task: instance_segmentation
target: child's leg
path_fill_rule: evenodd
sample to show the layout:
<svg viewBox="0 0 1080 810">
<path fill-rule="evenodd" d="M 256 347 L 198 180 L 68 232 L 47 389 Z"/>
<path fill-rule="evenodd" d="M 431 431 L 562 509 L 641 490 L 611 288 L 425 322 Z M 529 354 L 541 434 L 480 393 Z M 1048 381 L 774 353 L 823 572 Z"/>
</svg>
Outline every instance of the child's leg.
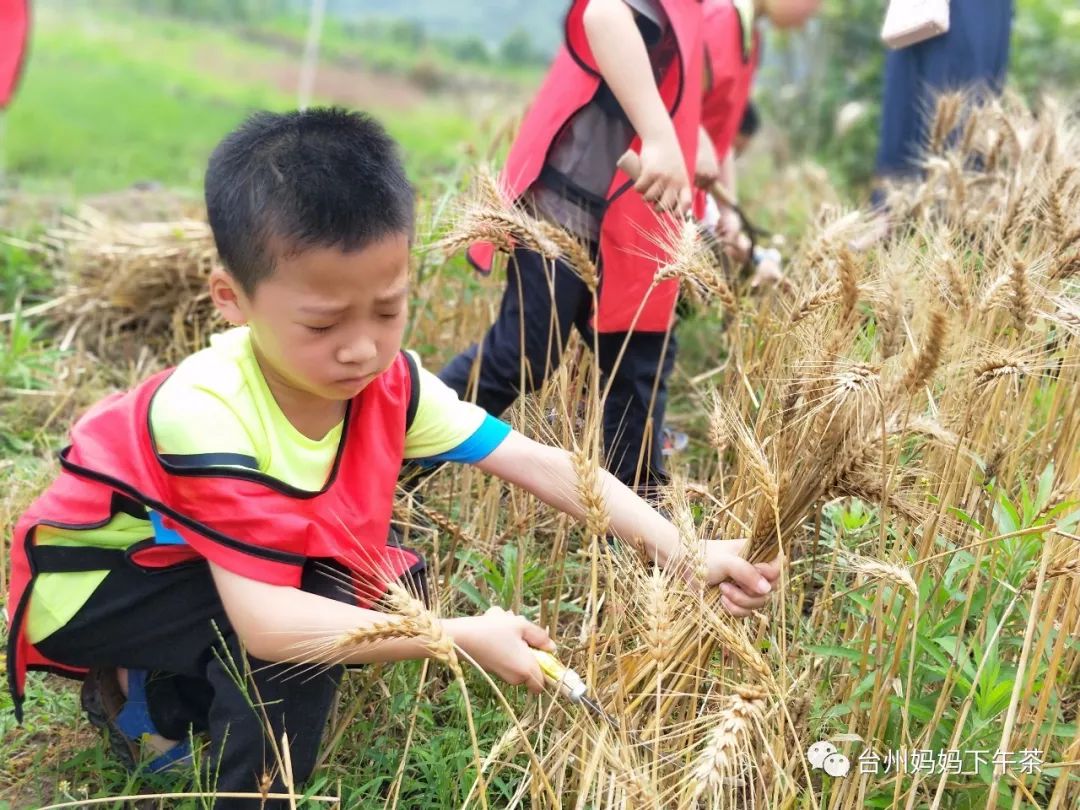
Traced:
<svg viewBox="0 0 1080 810">
<path fill-rule="evenodd" d="M 67 664 L 95 668 L 120 667 L 151 672 L 146 681 L 146 705 L 152 724 L 163 737 L 184 738 L 190 730 L 211 732 L 211 749 L 202 786 L 221 791 L 258 792 L 263 774 L 279 770 L 274 745 L 280 746 L 281 733 L 289 733 L 290 757 L 296 787 L 308 778 L 315 762 L 323 730 L 343 668 L 337 667 L 300 670 L 288 665 L 243 658 L 206 566 L 149 574 L 129 566 L 113 571 L 70 623 L 37 645 L 48 657 Z M 339 577 L 327 574 L 320 566 L 308 564 L 301 587 L 332 599 L 351 601 L 352 594 Z M 218 808 L 255 806 L 250 803 L 221 801 Z M 237 672 L 248 678 L 241 687 L 233 676 Z M 283 788 L 279 778 L 275 790 Z M 251 704 L 264 706 L 260 712 Z"/>
<path fill-rule="evenodd" d="M 655 498 L 657 488 L 668 483 L 668 476 L 664 465 L 660 437 L 663 426 L 667 395 L 667 380 L 674 366 L 677 344 L 674 333 L 666 338 L 664 333 L 636 332 L 629 336 L 629 343 L 614 374 L 604 412 L 604 432 L 607 469 L 621 481 L 646 497 Z M 623 333 L 599 334 L 598 344 L 600 368 L 605 377 L 609 376 L 627 335 Z"/>
<path fill-rule="evenodd" d="M 559 364 L 571 327 L 591 301 L 587 287 L 566 263 L 558 261 L 553 264 L 530 250 L 518 249 L 507 265 L 507 286 L 501 302 L 499 315 L 480 344 L 474 344 L 451 361 L 437 376 L 464 399 L 468 398 L 474 362 L 480 355 L 480 366 L 475 385 L 477 404 L 493 415 L 499 415 L 511 405 L 520 393 L 534 391 Z"/>
<path fill-rule="evenodd" d="M 172 740 L 185 739 L 190 731 L 199 734 L 207 732 L 207 720 L 213 693 L 209 683 L 202 677 L 185 676 L 167 672 L 153 672 L 146 680 L 147 703 L 152 709 L 152 718 L 160 736 Z"/>
<path fill-rule="evenodd" d="M 902 49 L 888 52 L 885 63 L 880 140 L 876 169 L 878 176 L 904 176 L 918 173 L 936 95 L 942 92 L 961 90 L 983 94 L 988 90 L 997 93 L 1001 91 L 1008 66 L 1013 6 L 1012 0 L 955 0 L 951 4 L 951 25 L 948 33 Z"/>
<path fill-rule="evenodd" d="M 248 657 L 249 677 L 243 685 L 237 683 L 235 665 L 243 670 L 245 663 L 235 633 L 226 637 L 227 655 L 215 656 L 207 665 L 206 676 L 213 695 L 208 718 L 211 746 L 205 771 L 208 785 L 220 793 L 256 791 L 268 784 L 270 792 L 283 793 L 285 789 L 281 766 L 284 756 L 281 746 L 282 737 L 287 734 L 294 789 L 301 789 L 313 771 L 326 725 L 344 667 L 316 667 L 269 663 Z M 280 801 L 257 805 L 250 801 L 219 799 L 215 804 L 216 810 L 246 810 L 253 807 L 285 808 L 288 802 Z M 273 775 L 272 781 L 262 782 L 266 775 Z"/>
<path fill-rule="evenodd" d="M 210 652 L 217 641 L 215 625 L 226 631 L 230 629 L 206 565 L 150 574 L 126 564 L 111 572 L 75 616 L 60 629 L 37 644 L 42 653 L 55 660 L 92 669 L 83 690 L 83 704 L 94 723 L 107 728 L 114 752 L 131 767 L 139 749 L 132 740 L 131 726 L 151 727 L 160 738 L 186 740 L 190 728 L 198 733 L 206 730 L 208 701 L 204 671 Z M 121 730 L 117 715 L 128 703 L 143 701 L 143 705 L 128 707 L 128 731 Z M 138 694 L 129 702 L 128 670 L 139 682 Z"/>
</svg>

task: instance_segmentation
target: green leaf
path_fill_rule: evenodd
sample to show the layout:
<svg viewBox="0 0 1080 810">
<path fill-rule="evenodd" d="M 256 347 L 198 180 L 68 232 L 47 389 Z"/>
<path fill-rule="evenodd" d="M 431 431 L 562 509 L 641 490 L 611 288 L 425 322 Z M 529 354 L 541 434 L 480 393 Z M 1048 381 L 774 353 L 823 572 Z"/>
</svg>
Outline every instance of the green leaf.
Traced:
<svg viewBox="0 0 1080 810">
<path fill-rule="evenodd" d="M 1058 527 L 1065 531 L 1073 531 L 1074 527 L 1080 522 L 1080 508 L 1056 520 Z M 1060 510 L 1070 507 L 1073 504 L 1066 502 L 1057 507 L 1047 515 L 1052 516 Z"/>
<path fill-rule="evenodd" d="M 962 602 L 958 604 L 935 625 L 930 635 L 936 638 L 945 636 L 955 631 L 959 626 L 964 616 L 966 605 Z"/>
<path fill-rule="evenodd" d="M 822 716 L 822 720 L 826 720 L 844 716 L 848 714 L 852 711 L 852 706 L 846 703 L 830 707 Z"/>
<path fill-rule="evenodd" d="M 997 630 L 1000 623 L 992 607 L 986 614 L 986 635 L 993 640 L 989 647 L 984 651 L 981 644 L 976 641 L 972 646 L 974 655 L 973 670 L 981 664 L 982 668 L 979 679 L 979 694 L 984 696 L 991 691 L 1000 678 L 1001 672 L 1001 661 L 999 651 L 999 637 Z M 986 662 L 982 663 L 985 656 Z"/>
<path fill-rule="evenodd" d="M 470 582 L 464 578 L 454 577 L 452 581 L 455 589 L 467 597 L 472 604 L 481 610 L 485 610 L 491 606 L 490 599 L 483 594 Z"/>
<path fill-rule="evenodd" d="M 1080 732 L 1080 724 L 1074 723 L 1054 723 L 1051 721 L 1045 721 L 1040 730 L 1040 734 L 1048 734 L 1055 737 L 1070 739 L 1075 738 Z"/>
<path fill-rule="evenodd" d="M 970 515 L 962 509 L 958 507 L 948 507 L 947 511 L 960 522 L 972 527 L 979 531 L 980 533 L 984 531 L 984 527 L 982 523 L 977 520 L 974 516 Z"/>
<path fill-rule="evenodd" d="M 991 718 L 995 717 L 1006 709 L 1010 702 L 1014 684 L 1014 680 L 1002 680 L 992 686 L 987 694 L 978 701 L 980 714 L 985 718 Z"/>
<path fill-rule="evenodd" d="M 949 658 L 953 669 L 968 675 L 965 681 L 967 691 L 971 691 L 971 683 L 975 674 L 975 665 L 972 660 L 967 646 L 961 641 L 957 647 L 957 636 L 944 636 L 933 639 L 945 652 L 946 656 L 952 656 L 957 649 L 956 658 Z"/>
<path fill-rule="evenodd" d="M 928 639 L 919 635 L 917 643 L 920 649 L 932 658 L 943 668 L 947 670 L 952 668 L 952 661 L 939 647 L 935 639 Z"/>
<path fill-rule="evenodd" d="M 1035 506 L 1036 511 L 1040 511 L 1045 507 L 1048 502 L 1053 489 L 1055 473 L 1053 460 L 1051 461 L 1043 471 L 1038 480 L 1038 485 Z"/>
<path fill-rule="evenodd" d="M 919 721 L 927 724 L 932 721 L 936 708 L 936 704 L 934 700 L 926 698 L 921 698 L 916 700 L 913 699 L 908 706 L 910 715 Z M 901 711 L 905 704 L 904 699 L 894 694 L 889 696 L 889 700 L 892 705 Z"/>
<path fill-rule="evenodd" d="M 873 687 L 877 679 L 878 674 L 876 671 L 872 671 L 865 676 L 854 689 L 851 694 L 853 698 L 860 696 Z"/>
<path fill-rule="evenodd" d="M 973 567 L 975 563 L 974 556 L 965 551 L 958 551 L 952 557 L 943 577 L 943 583 L 950 596 L 958 602 L 965 602 L 967 597 L 963 589 L 955 586 L 956 579 L 965 577 Z M 922 602 L 926 601 L 921 592 Z"/>
<path fill-rule="evenodd" d="M 860 651 L 852 648 L 823 645 L 805 645 L 805 648 L 811 652 L 828 657 L 841 658 L 857 663 L 861 663 L 864 659 L 864 654 Z"/>
<path fill-rule="evenodd" d="M 1034 516 L 1035 508 L 1035 502 L 1032 497 L 1028 487 L 1026 478 L 1021 475 L 1019 492 L 1020 498 L 1019 511 L 1021 515 L 1020 526 L 1025 527 L 1031 525 Z"/>
<path fill-rule="evenodd" d="M 890 793 L 886 795 L 878 795 L 866 798 L 863 805 L 868 808 L 875 808 L 875 810 L 886 810 L 895 806 L 895 800 L 892 794 Z"/>
<path fill-rule="evenodd" d="M 997 503 L 993 511 L 995 520 L 996 528 L 999 534 L 1006 534 L 1018 531 L 1021 524 L 1020 516 L 1016 506 L 1003 494 L 999 498 Z"/>
<path fill-rule="evenodd" d="M 847 594 L 847 598 L 853 601 L 865 610 L 868 614 L 872 614 L 874 611 L 874 605 L 872 601 L 862 594 L 853 591 Z"/>
</svg>

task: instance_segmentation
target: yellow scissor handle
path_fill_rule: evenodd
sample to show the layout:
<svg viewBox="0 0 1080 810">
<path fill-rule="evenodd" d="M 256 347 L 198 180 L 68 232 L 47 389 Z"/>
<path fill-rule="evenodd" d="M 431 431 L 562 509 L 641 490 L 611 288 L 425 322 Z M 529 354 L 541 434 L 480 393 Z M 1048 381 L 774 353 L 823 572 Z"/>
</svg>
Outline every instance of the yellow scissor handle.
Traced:
<svg viewBox="0 0 1080 810">
<path fill-rule="evenodd" d="M 549 652 L 537 649 L 533 649 L 533 653 L 541 669 L 548 678 L 556 682 L 560 681 L 567 669 L 557 658 Z"/>
<path fill-rule="evenodd" d="M 575 702 L 585 695 L 588 690 L 584 681 L 574 670 L 565 666 L 551 653 L 537 649 L 533 649 L 533 653 L 542 671 L 550 683 L 560 689 L 566 697 Z"/>
</svg>

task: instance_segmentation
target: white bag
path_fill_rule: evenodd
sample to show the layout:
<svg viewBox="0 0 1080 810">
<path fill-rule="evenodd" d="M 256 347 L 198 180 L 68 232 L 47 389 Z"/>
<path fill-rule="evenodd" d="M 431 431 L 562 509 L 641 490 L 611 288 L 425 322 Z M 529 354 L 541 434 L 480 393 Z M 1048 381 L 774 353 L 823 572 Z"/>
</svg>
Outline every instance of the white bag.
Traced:
<svg viewBox="0 0 1080 810">
<path fill-rule="evenodd" d="M 890 0 L 881 35 L 883 42 L 889 47 L 895 49 L 915 44 L 945 33 L 949 30 L 950 20 L 949 0 Z"/>
</svg>

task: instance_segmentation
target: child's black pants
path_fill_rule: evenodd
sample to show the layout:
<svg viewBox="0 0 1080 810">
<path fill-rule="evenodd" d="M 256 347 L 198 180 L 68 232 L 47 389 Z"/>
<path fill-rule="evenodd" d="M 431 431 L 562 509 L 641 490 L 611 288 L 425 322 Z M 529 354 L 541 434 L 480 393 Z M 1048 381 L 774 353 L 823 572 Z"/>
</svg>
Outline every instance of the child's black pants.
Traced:
<svg viewBox="0 0 1080 810">
<path fill-rule="evenodd" d="M 479 354 L 480 362 L 475 388 L 475 402 L 490 413 L 500 416 L 520 394 L 535 391 L 558 366 L 572 327 L 576 327 L 590 347 L 594 347 L 591 321 L 593 301 L 587 286 L 565 261 L 550 262 L 531 250 L 518 248 L 507 265 L 507 284 L 497 317 L 480 344 L 473 344 L 449 363 L 438 376 L 463 399 L 470 398 L 473 366 Z M 667 397 L 667 380 L 674 365 L 677 344 L 673 332 L 665 342 L 665 333 L 633 332 L 614 375 L 603 415 L 606 466 L 619 480 L 645 494 L 667 482 L 660 442 Z M 627 333 L 601 333 L 596 336 L 599 367 L 606 385 Z M 639 478 L 637 473 L 642 446 L 645 450 Z"/>
<path fill-rule="evenodd" d="M 243 679 L 246 661 L 228 620 L 206 564 L 198 564 L 151 574 L 126 563 L 111 572 L 70 622 L 36 645 L 43 654 L 59 662 L 80 667 L 112 666 L 148 670 L 147 700 L 151 718 L 160 733 L 170 739 L 186 739 L 190 727 L 197 733 L 209 732 L 211 745 L 203 770 L 204 785 L 218 792 L 258 792 L 263 773 L 276 774 L 269 792 L 285 792 L 270 737 L 279 745 L 283 731 L 288 733 L 295 788 L 299 788 L 310 776 L 344 667 L 340 666 L 298 667 L 292 664 L 272 664 L 247 656 L 247 696 L 235 680 L 237 666 Z M 301 589 L 340 601 L 352 602 L 354 594 L 326 564 L 309 562 L 304 572 Z M 214 804 L 217 809 L 261 807 L 256 801 L 220 799 Z M 285 802 L 267 802 L 264 807 L 285 807 Z"/>
</svg>

